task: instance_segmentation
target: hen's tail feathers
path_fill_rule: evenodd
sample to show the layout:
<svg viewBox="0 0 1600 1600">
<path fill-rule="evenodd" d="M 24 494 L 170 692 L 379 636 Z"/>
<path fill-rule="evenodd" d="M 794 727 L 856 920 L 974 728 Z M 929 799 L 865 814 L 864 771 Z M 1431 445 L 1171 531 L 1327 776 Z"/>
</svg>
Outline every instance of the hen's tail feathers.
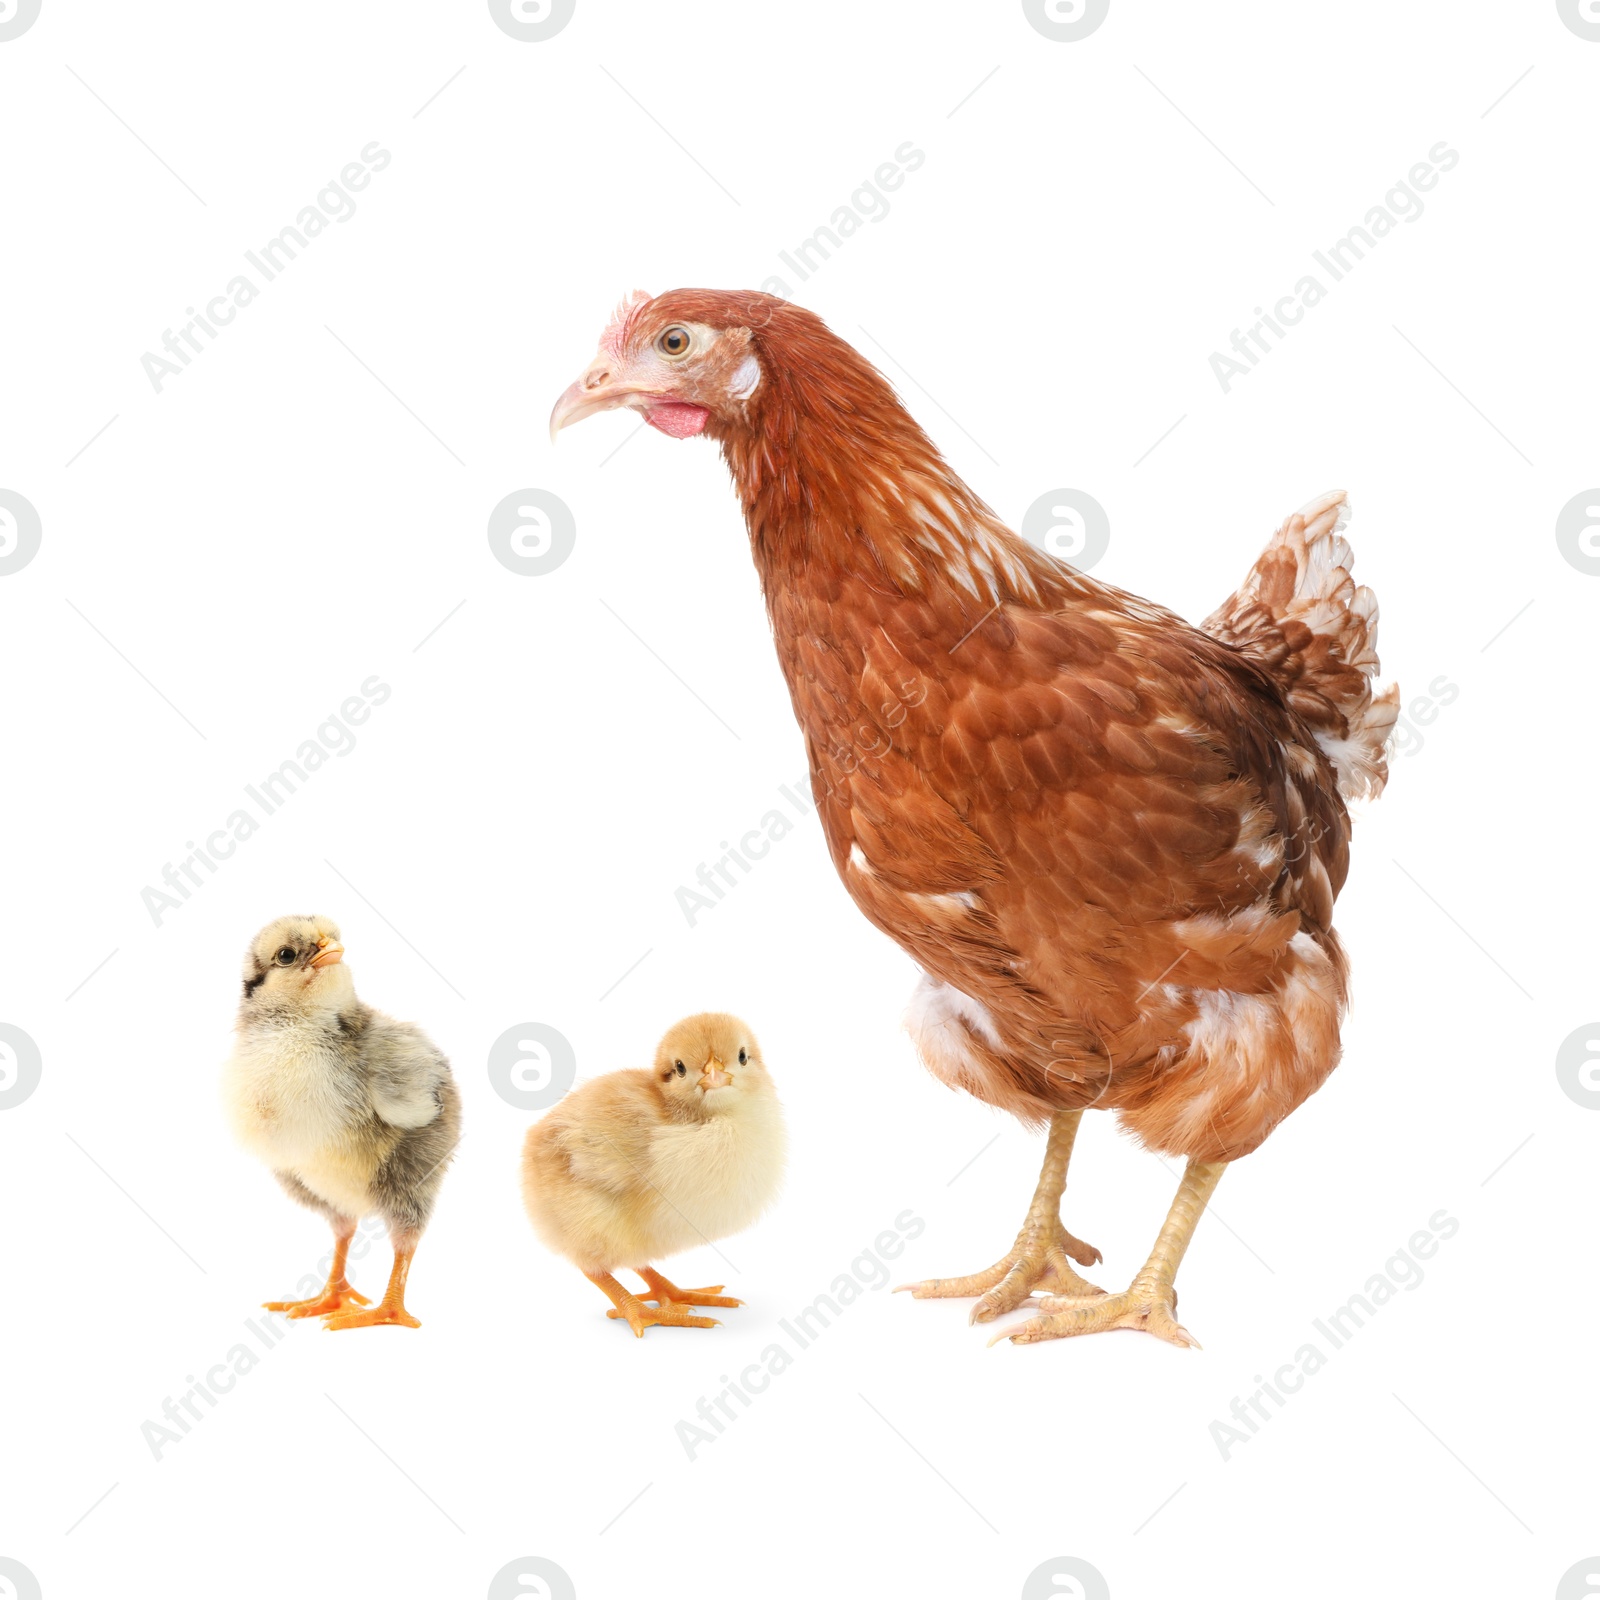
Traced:
<svg viewBox="0 0 1600 1600">
<path fill-rule="evenodd" d="M 1373 679 L 1379 668 L 1376 646 L 1379 609 L 1373 590 L 1352 581 L 1353 553 L 1343 534 L 1351 513 L 1344 491 L 1329 491 L 1283 522 L 1239 588 L 1201 624 L 1204 631 L 1250 656 L 1279 682 L 1291 707 L 1308 723 L 1335 769 L 1340 790 L 1347 799 L 1380 794 L 1387 780 L 1387 744 L 1400 709 L 1397 684 L 1374 696 Z"/>
</svg>

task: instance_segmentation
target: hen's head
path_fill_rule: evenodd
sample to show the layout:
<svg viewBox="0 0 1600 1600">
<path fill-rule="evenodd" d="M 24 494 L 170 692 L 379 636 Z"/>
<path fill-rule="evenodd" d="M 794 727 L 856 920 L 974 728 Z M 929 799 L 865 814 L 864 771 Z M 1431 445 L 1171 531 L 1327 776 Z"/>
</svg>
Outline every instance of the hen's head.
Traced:
<svg viewBox="0 0 1600 1600">
<path fill-rule="evenodd" d="M 663 433 L 682 438 L 702 433 L 718 441 L 740 496 L 756 562 L 765 583 L 776 573 L 834 565 L 881 586 L 885 580 L 923 590 L 944 580 L 960 606 L 992 588 L 996 563 L 1025 590 L 1030 556 L 956 476 L 875 367 L 806 308 L 761 292 L 677 289 L 653 298 L 639 291 L 619 306 L 586 373 L 561 396 L 551 416 L 551 439 L 565 426 L 600 411 L 628 406 Z"/>
<path fill-rule="evenodd" d="M 653 298 L 639 290 L 619 305 L 586 372 L 559 398 L 551 417 L 552 440 L 567 425 L 603 410 L 626 407 L 639 411 L 654 428 L 678 439 L 705 432 L 720 440 L 755 428 L 768 408 L 781 402 L 774 390 L 791 386 L 798 373 L 810 385 L 829 389 L 831 382 L 888 388 L 874 370 L 809 311 L 761 292 L 677 289 Z"/>
<path fill-rule="evenodd" d="M 552 441 L 562 427 L 603 410 L 624 406 L 640 411 L 649 424 L 679 439 L 700 433 L 714 417 L 720 422 L 742 420 L 764 374 L 752 344 L 751 322 L 767 320 L 771 296 L 679 290 L 653 298 L 638 290 L 621 303 L 601 337 L 596 356 L 582 376 L 562 394 L 551 416 Z"/>
</svg>

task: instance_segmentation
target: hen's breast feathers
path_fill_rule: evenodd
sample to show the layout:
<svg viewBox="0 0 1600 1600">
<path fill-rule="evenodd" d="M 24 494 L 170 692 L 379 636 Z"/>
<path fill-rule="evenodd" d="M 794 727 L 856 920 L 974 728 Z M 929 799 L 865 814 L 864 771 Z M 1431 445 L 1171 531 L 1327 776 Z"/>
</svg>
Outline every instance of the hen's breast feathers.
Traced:
<svg viewBox="0 0 1600 1600">
<path fill-rule="evenodd" d="M 1330 925 L 1334 898 L 1346 875 L 1349 823 L 1339 789 L 1378 785 L 1393 699 L 1372 700 L 1374 603 L 1350 582 L 1335 497 L 1286 523 L 1239 593 L 1201 631 L 1149 604 L 1071 572 L 1042 600 L 1006 597 L 986 606 L 949 587 L 851 584 L 837 597 L 816 581 L 768 589 L 778 646 L 811 756 L 814 789 L 835 865 L 864 912 L 989 1020 L 990 1038 L 957 1009 L 940 1024 L 963 1029 L 963 1049 L 1005 1080 L 1001 1094 L 973 1091 L 1034 1115 L 1055 1105 L 1123 1103 L 1140 1090 L 1129 1069 L 1171 1059 L 1191 1041 L 1204 991 L 1247 997 L 1283 991 L 1303 966 L 1316 967 L 1315 1004 L 1336 1014 L 1343 1001 L 1343 963 Z M 1333 1049 L 1305 1070 L 1319 1082 L 1337 1054 Z"/>
</svg>

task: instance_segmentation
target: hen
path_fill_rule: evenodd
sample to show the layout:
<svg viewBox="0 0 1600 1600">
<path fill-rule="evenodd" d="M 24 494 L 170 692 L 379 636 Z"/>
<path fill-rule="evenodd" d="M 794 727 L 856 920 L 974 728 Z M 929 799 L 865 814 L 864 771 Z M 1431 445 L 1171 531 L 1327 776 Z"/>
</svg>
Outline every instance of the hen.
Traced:
<svg viewBox="0 0 1600 1600">
<path fill-rule="evenodd" d="M 1000 1335 L 1024 1342 L 1127 1326 L 1192 1345 L 1176 1316 L 1175 1271 L 1226 1164 L 1249 1153 L 1327 1077 L 1337 1062 L 1348 967 L 1330 916 L 1348 867 L 1348 799 L 1382 790 L 1398 689 L 1374 696 L 1376 599 L 1351 581 L 1344 493 L 1324 494 L 1283 523 L 1239 589 L 1200 627 L 1060 563 L 1011 532 L 955 474 L 873 366 L 805 309 L 759 293 L 686 290 L 624 302 L 586 373 L 557 401 L 550 428 L 623 405 L 675 438 L 703 432 L 718 441 L 740 497 L 783 672 L 806 740 L 815 797 L 833 863 L 858 907 L 923 969 L 907 1018 L 922 1061 L 945 1082 L 1050 1130 L 1042 1175 L 1015 1245 L 986 1272 L 912 1285 L 916 1296 L 979 1296 L 972 1319 L 986 1322 L 1027 1302 L 1040 1314 Z M 1110 1110 L 1149 1148 L 1188 1159 L 1180 1189 L 1149 1258 L 1125 1292 L 1106 1294 L 1075 1273 L 1100 1255 L 1065 1230 L 1059 1208 L 1079 1118 L 1087 1108 Z"/>
</svg>

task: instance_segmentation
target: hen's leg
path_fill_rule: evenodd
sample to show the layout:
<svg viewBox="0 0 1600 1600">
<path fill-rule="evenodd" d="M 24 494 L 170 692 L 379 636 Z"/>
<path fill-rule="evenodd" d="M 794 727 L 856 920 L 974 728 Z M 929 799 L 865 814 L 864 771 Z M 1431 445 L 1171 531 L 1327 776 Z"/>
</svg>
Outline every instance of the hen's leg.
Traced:
<svg viewBox="0 0 1600 1600">
<path fill-rule="evenodd" d="M 614 1309 L 608 1311 L 607 1316 L 627 1320 L 636 1337 L 642 1337 L 646 1327 L 661 1325 L 706 1328 L 721 1326 L 715 1319 L 690 1316 L 681 1304 L 665 1299 L 657 1308 L 653 1308 L 637 1297 L 608 1272 L 584 1273 L 612 1301 Z"/>
<path fill-rule="evenodd" d="M 899 1287 L 909 1289 L 915 1298 L 980 1297 L 971 1314 L 972 1322 L 986 1322 L 1023 1304 L 1036 1288 L 1052 1291 L 1064 1297 L 1099 1297 L 1103 1292 L 1071 1270 L 1067 1257 L 1087 1267 L 1101 1260 L 1100 1251 L 1069 1234 L 1060 1220 L 1060 1204 L 1081 1111 L 1066 1111 L 1052 1115 L 1043 1168 L 1026 1220 L 1010 1252 L 990 1269 L 967 1277 L 928 1280 Z"/>
<path fill-rule="evenodd" d="M 356 1226 L 353 1218 L 334 1219 L 335 1250 L 326 1285 L 320 1295 L 307 1300 L 264 1303 L 264 1309 L 287 1314 L 291 1319 L 326 1315 L 342 1311 L 351 1304 L 366 1306 L 371 1302 L 350 1286 L 346 1278 L 348 1248 Z"/>
<path fill-rule="evenodd" d="M 1191 1161 L 1150 1257 L 1127 1291 L 1082 1303 L 1074 1295 L 1047 1297 L 1041 1303 L 1044 1314 L 1002 1332 L 991 1343 L 1004 1339 L 1027 1343 L 1118 1328 L 1145 1330 L 1178 1345 L 1198 1347 L 1198 1343 L 1176 1319 L 1175 1275 L 1201 1215 L 1227 1163 Z"/>
<path fill-rule="evenodd" d="M 394 1260 L 389 1281 L 382 1302 L 363 1311 L 348 1311 L 329 1316 L 323 1326 L 335 1330 L 385 1325 L 393 1325 L 416 1328 L 421 1326 L 420 1322 L 405 1309 L 404 1293 L 410 1267 L 417 1243 L 417 1234 L 407 1232 L 393 1234 Z"/>
</svg>

